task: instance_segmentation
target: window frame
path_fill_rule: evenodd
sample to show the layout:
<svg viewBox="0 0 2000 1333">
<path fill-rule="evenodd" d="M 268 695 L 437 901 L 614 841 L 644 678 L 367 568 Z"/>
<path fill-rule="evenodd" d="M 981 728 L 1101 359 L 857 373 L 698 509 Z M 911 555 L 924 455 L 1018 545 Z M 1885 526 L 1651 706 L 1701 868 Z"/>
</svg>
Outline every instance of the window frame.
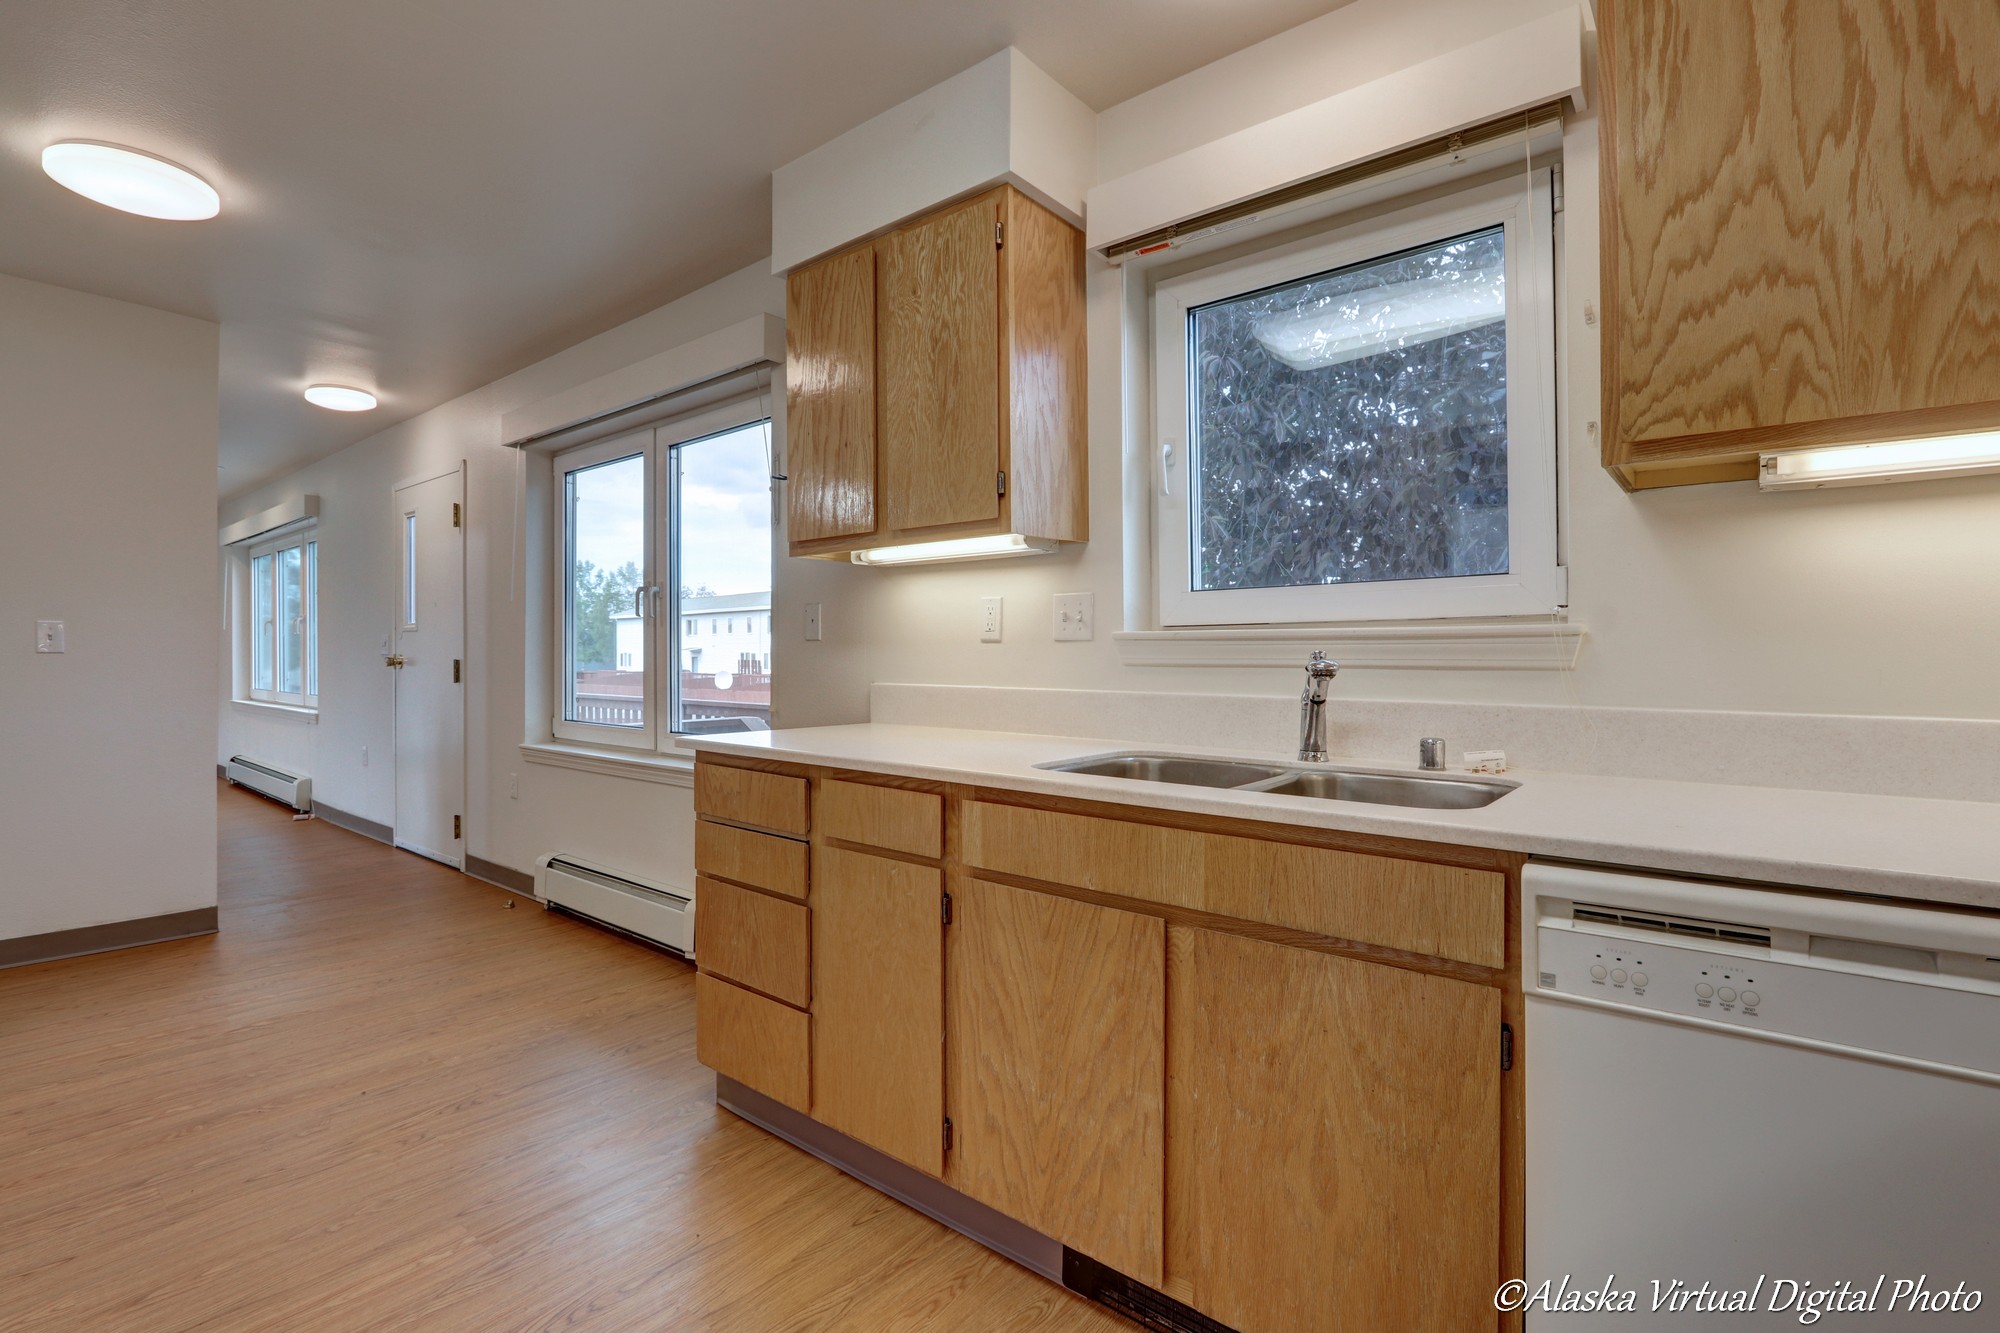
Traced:
<svg viewBox="0 0 2000 1333">
<path fill-rule="evenodd" d="M 1163 279 L 1152 289 L 1152 360 L 1158 471 L 1152 548 L 1156 615 L 1162 629 L 1548 616 L 1564 598 L 1557 495 L 1556 268 L 1552 173 L 1546 166 L 1529 174 L 1473 186 L 1285 243 L 1228 258 Z M 1504 228 L 1507 303 L 1509 571 L 1505 574 L 1270 588 L 1195 591 L 1191 586 L 1191 410 L 1188 379 L 1189 313 L 1203 306 L 1494 227 Z"/>
<path fill-rule="evenodd" d="M 682 707 L 679 664 L 685 616 L 680 603 L 680 555 L 673 524 L 680 503 L 679 449 L 759 423 L 765 427 L 767 451 L 775 447 L 776 424 L 766 389 L 721 403 L 688 411 L 604 440 L 560 450 L 552 455 L 554 515 L 552 649 L 554 704 L 550 732 L 555 739 L 627 750 L 669 754 L 682 753 L 684 733 L 674 728 Z M 636 456 L 642 458 L 645 475 L 644 553 L 639 587 L 643 590 L 642 726 L 634 728 L 570 720 L 574 681 L 570 629 L 574 536 L 569 518 L 570 476 L 580 470 Z M 769 557 L 775 585 L 777 529 L 774 506 Z M 775 497 L 775 484 L 767 480 L 767 497 Z"/>
<path fill-rule="evenodd" d="M 318 711 L 318 537 L 316 520 L 308 520 L 265 534 L 244 544 L 241 569 L 243 580 L 242 622 L 243 686 L 237 697 L 243 701 Z M 295 548 L 300 551 L 300 691 L 287 691 L 276 688 L 281 678 L 276 614 L 278 606 L 280 553 Z M 270 557 L 267 586 L 272 614 L 269 620 L 260 620 L 258 598 L 258 560 Z M 256 665 L 260 639 L 272 665 L 272 688 L 258 686 Z"/>
</svg>

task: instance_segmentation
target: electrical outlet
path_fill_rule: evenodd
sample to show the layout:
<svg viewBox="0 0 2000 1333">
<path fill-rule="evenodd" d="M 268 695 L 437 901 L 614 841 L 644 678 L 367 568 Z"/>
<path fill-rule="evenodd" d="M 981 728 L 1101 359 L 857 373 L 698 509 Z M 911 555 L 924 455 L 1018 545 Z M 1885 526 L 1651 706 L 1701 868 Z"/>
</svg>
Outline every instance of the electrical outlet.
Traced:
<svg viewBox="0 0 2000 1333">
<path fill-rule="evenodd" d="M 65 623 L 59 620 L 38 620 L 36 626 L 36 652 L 43 654 L 60 654 L 65 652 Z"/>
<path fill-rule="evenodd" d="M 1002 610 L 1003 598 L 995 596 L 980 598 L 980 642 L 1000 642 L 1002 638 Z"/>
<path fill-rule="evenodd" d="M 1094 593 L 1055 594 L 1053 636 L 1056 641 L 1076 641 L 1091 640 L 1094 636 Z"/>
<path fill-rule="evenodd" d="M 818 642 L 823 640 L 822 604 L 816 602 L 805 605 L 804 640 L 808 642 Z"/>
</svg>

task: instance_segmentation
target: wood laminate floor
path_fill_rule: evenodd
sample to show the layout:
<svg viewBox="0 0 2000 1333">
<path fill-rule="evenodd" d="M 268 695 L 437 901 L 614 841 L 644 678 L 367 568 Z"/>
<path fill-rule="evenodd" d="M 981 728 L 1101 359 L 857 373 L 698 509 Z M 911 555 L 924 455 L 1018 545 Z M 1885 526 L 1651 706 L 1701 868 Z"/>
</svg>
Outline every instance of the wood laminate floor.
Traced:
<svg viewBox="0 0 2000 1333">
<path fill-rule="evenodd" d="M 108 1330 L 1112 1330 L 1132 1327 L 715 1107 L 712 1075 L 694 1060 L 692 967 L 561 916 L 425 861 L 226 788 L 221 793 L 221 935 L 0 972 L 0 1330 Z"/>
</svg>

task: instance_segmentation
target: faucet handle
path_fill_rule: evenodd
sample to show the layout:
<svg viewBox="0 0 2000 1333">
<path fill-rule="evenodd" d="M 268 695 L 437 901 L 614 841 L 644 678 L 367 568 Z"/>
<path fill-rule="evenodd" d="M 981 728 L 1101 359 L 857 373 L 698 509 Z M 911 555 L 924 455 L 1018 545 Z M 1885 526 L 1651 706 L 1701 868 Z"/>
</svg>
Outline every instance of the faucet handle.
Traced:
<svg viewBox="0 0 2000 1333">
<path fill-rule="evenodd" d="M 1340 665 L 1326 658 L 1322 650 L 1314 649 L 1305 666 L 1306 674 L 1312 678 L 1331 678 L 1337 675 Z"/>
</svg>

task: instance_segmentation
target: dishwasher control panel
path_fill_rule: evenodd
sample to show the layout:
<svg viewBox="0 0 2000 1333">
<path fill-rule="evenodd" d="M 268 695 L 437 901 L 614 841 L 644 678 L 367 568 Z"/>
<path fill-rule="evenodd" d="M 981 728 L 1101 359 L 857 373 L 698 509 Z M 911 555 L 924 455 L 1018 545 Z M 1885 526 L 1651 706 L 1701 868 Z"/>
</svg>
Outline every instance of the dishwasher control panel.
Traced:
<svg viewBox="0 0 2000 1333">
<path fill-rule="evenodd" d="M 1945 985 L 1902 982 L 1804 961 L 1753 958 L 1663 939 L 1656 943 L 1622 932 L 1599 932 L 1581 925 L 1543 925 L 1535 929 L 1528 994 L 1631 1008 L 1667 1018 L 1727 1027 L 1751 1035 L 1773 1036 L 2000 1076 L 2000 997 Z M 1884 985 L 1894 990 L 1894 1003 L 1885 1003 Z"/>
</svg>

